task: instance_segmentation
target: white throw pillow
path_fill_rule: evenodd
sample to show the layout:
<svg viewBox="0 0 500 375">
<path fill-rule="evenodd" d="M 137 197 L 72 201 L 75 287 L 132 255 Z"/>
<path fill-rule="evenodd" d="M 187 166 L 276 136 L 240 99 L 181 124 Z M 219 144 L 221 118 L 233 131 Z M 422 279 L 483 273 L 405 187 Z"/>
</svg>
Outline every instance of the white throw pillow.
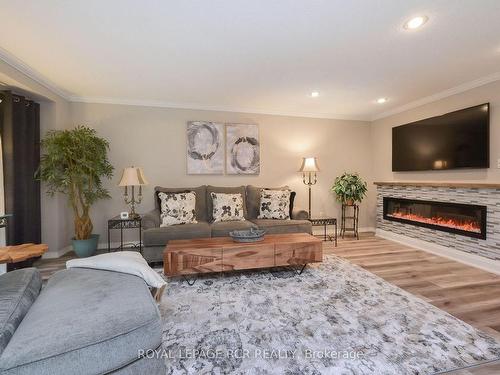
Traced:
<svg viewBox="0 0 500 375">
<path fill-rule="evenodd" d="M 258 217 L 260 219 L 271 219 L 290 220 L 290 200 L 291 190 L 275 190 L 261 189 L 260 206 L 260 213 Z"/>
<path fill-rule="evenodd" d="M 195 207 L 196 201 L 196 192 L 168 193 L 161 192 L 157 194 L 161 203 L 161 216 L 160 214 L 161 222 L 160 227 L 164 227 L 173 225 L 184 224 L 197 223 Z"/>
<path fill-rule="evenodd" d="M 165 280 L 156 272 L 150 267 L 140 253 L 133 251 L 122 251 L 120 252 L 108 253 L 81 259 L 73 259 L 66 262 L 66 268 L 87 268 L 112 271 L 130 274 L 141 277 L 145 281 L 148 286 L 155 288 L 160 289 L 166 285 Z"/>
<path fill-rule="evenodd" d="M 217 193 L 211 192 L 211 196 L 213 204 L 213 210 L 212 214 L 215 222 L 230 221 L 245 221 L 244 213 L 243 200 L 241 193 L 232 194 L 228 193 Z"/>
</svg>

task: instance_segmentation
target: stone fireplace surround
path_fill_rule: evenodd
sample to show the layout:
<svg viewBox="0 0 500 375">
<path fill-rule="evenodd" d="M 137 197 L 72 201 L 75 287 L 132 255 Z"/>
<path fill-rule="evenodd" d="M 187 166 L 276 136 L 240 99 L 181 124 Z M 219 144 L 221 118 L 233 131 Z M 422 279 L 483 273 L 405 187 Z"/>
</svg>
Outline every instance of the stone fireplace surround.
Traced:
<svg viewBox="0 0 500 375">
<path fill-rule="evenodd" d="M 377 189 L 376 231 L 377 235 L 426 250 L 436 254 L 445 256 L 469 263 L 496 273 L 500 273 L 500 184 L 464 183 L 440 182 L 375 182 Z M 391 221 L 383 219 L 383 197 L 390 197 L 423 200 L 441 202 L 450 202 L 479 205 L 483 205 L 487 207 L 486 239 L 473 238 L 454 233 L 450 233 L 395 221 Z"/>
</svg>

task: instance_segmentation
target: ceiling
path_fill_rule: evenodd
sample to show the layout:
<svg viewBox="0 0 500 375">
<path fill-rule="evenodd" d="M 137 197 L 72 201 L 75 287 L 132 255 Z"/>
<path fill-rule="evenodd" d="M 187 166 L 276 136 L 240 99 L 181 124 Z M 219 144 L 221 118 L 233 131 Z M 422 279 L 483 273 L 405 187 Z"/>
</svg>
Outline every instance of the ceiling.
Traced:
<svg viewBox="0 0 500 375">
<path fill-rule="evenodd" d="M 70 100 L 297 115 L 332 118 L 372 119 L 446 90 L 450 93 L 465 87 L 500 78 L 500 0 L 348 0 L 180 0 L 153 0 L 17 1 L 0 0 L 2 31 L 0 35 L 0 58 L 20 67 L 46 85 L 61 93 Z M 414 15 L 426 15 L 430 19 L 421 29 L 408 31 L 401 26 Z M 387 97 L 388 101 L 382 105 L 375 102 L 378 97 Z M 310 98 L 311 91 L 319 91 L 318 98 Z"/>
</svg>

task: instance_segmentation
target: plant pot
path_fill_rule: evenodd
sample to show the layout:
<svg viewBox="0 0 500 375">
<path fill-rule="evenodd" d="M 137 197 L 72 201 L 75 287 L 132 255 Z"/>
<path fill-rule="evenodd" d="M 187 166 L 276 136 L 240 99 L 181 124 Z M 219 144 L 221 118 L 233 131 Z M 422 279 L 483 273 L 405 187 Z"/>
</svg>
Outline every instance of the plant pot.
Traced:
<svg viewBox="0 0 500 375">
<path fill-rule="evenodd" d="M 82 258 L 83 257 L 88 257 L 94 255 L 97 249 L 99 237 L 99 234 L 91 234 L 89 239 L 82 240 L 78 240 L 73 237 L 72 242 L 74 251 L 78 257 Z"/>
<path fill-rule="evenodd" d="M 349 199 L 345 201 L 345 205 L 349 206 L 353 206 L 354 205 L 354 201 L 353 199 Z"/>
</svg>

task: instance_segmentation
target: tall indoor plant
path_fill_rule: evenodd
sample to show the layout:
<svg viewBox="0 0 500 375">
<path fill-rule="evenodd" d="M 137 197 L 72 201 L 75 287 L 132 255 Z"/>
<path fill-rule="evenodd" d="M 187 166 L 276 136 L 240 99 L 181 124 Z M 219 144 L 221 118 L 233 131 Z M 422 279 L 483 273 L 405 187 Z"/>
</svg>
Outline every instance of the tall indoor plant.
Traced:
<svg viewBox="0 0 500 375">
<path fill-rule="evenodd" d="M 99 137 L 94 129 L 82 125 L 70 130 L 56 130 L 48 132 L 41 142 L 41 146 L 43 151 L 38 172 L 38 176 L 40 180 L 47 183 L 47 193 L 52 196 L 56 193 L 66 194 L 74 215 L 74 224 L 75 236 L 73 240 L 73 247 L 78 256 L 91 256 L 97 248 L 98 235 L 92 234 L 93 226 L 90 216 L 90 208 L 96 201 L 110 197 L 107 190 L 102 185 L 102 178 L 111 178 L 113 171 L 113 166 L 109 163 L 107 154 L 109 149 L 108 141 Z"/>
<path fill-rule="evenodd" d="M 331 190 L 336 194 L 336 197 L 339 202 L 345 205 L 352 205 L 356 202 L 361 202 L 366 194 L 367 188 L 367 184 L 361 179 L 357 173 L 349 173 L 345 172 L 341 175 L 336 178 Z"/>
</svg>

